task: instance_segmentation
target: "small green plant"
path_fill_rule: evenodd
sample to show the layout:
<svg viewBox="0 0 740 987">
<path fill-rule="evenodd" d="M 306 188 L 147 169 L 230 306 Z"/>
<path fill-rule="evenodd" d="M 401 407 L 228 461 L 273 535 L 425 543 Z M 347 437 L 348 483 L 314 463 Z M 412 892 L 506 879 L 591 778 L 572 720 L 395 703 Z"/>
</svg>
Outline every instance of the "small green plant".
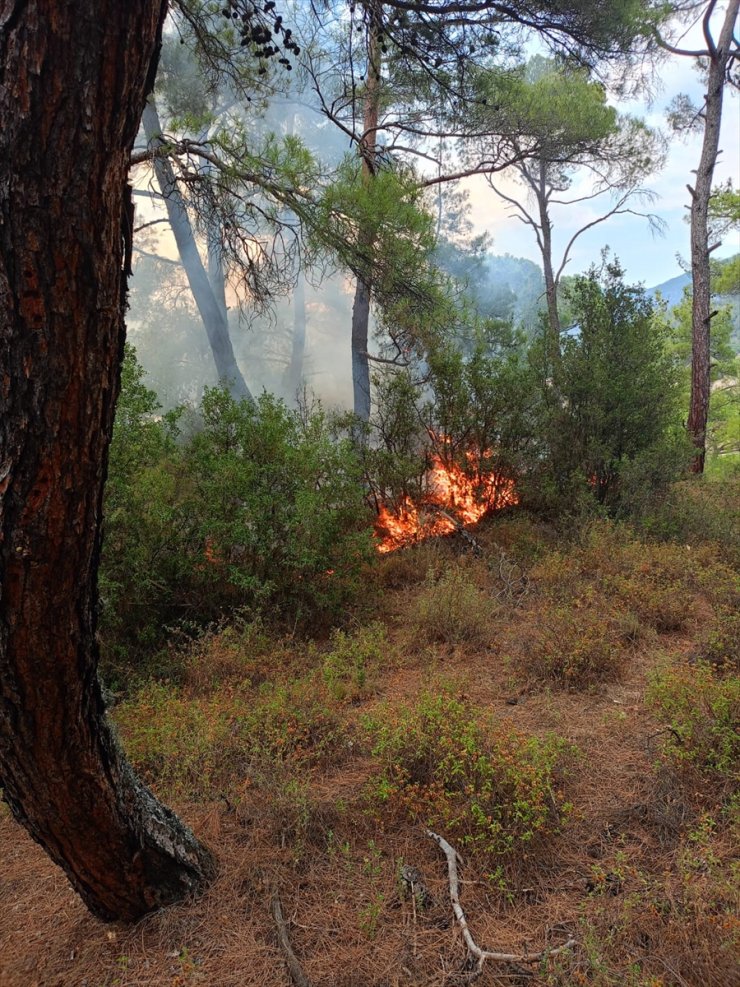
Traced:
<svg viewBox="0 0 740 987">
<path fill-rule="evenodd" d="M 360 913 L 360 929 L 368 940 L 374 940 L 377 934 L 378 926 L 385 902 L 384 894 L 378 892 L 362 909 Z"/>
<path fill-rule="evenodd" d="M 490 641 L 498 609 L 492 598 L 476 585 L 469 569 L 462 564 L 446 566 L 440 574 L 430 569 L 416 603 L 416 607 L 410 616 L 410 622 L 418 638 L 427 643 L 469 644 L 484 645 Z"/>
<path fill-rule="evenodd" d="M 554 736 L 543 740 L 525 736 L 508 723 L 478 722 L 479 712 L 446 695 L 423 693 L 415 704 L 394 710 L 387 708 L 364 722 L 373 744 L 372 753 L 380 768 L 372 787 L 372 801 L 386 812 L 395 809 L 434 828 L 439 827 L 449 837 L 489 855 L 507 855 L 515 851 L 526 857 L 528 845 L 559 826 L 567 810 L 557 779 L 569 746 Z"/>
<path fill-rule="evenodd" d="M 331 637 L 331 649 L 324 657 L 322 667 L 323 680 L 331 696 L 337 700 L 358 700 L 371 691 L 371 686 L 375 673 L 385 663 L 390 648 L 385 627 L 379 621 L 349 633 L 336 628 Z"/>
<path fill-rule="evenodd" d="M 680 766 L 694 768 L 704 775 L 731 788 L 736 787 L 740 776 L 738 772 L 740 761 L 740 680 L 737 676 L 723 677 L 712 666 L 701 662 L 693 665 L 686 663 L 661 669 L 654 675 L 647 694 L 648 702 L 666 724 L 663 745 L 663 755 Z"/>
</svg>

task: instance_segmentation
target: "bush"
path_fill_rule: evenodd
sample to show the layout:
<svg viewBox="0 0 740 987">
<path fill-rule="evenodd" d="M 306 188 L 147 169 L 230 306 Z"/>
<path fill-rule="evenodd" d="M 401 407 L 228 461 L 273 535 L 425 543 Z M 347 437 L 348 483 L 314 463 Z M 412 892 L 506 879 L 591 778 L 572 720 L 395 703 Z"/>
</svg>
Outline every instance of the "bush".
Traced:
<svg viewBox="0 0 740 987">
<path fill-rule="evenodd" d="M 468 568 L 460 564 L 446 566 L 439 575 L 430 568 L 409 620 L 411 627 L 417 637 L 426 643 L 435 643 L 484 645 L 491 640 L 497 607 L 492 598 L 476 585 Z"/>
<path fill-rule="evenodd" d="M 184 507 L 198 518 L 201 541 L 208 545 L 216 568 L 239 591 L 243 601 L 255 606 L 289 608 L 308 619 L 320 613 L 338 613 L 357 588 L 361 567 L 373 557 L 372 539 L 362 490 L 360 468 L 348 440 L 334 441 L 329 421 L 320 408 L 304 415 L 294 412 L 272 396 L 263 394 L 256 405 L 236 402 L 223 390 L 207 391 L 202 403 L 203 427 L 192 439 L 186 454 L 193 487 Z"/>
<path fill-rule="evenodd" d="M 703 477 L 695 477 L 674 485 L 663 502 L 641 517 L 641 524 L 651 536 L 694 546 L 704 543 L 714 544 L 717 557 L 740 569 L 740 472 L 719 481 Z"/>
<path fill-rule="evenodd" d="M 395 709 L 386 708 L 365 722 L 381 772 L 374 785 L 374 799 L 389 809 L 395 808 L 433 828 L 439 827 L 446 837 L 492 856 L 506 856 L 515 851 L 525 855 L 530 844 L 558 827 L 566 810 L 556 779 L 568 746 L 556 737 L 543 740 L 525 736 L 505 722 L 478 721 L 479 712 L 446 695 L 424 693 L 415 704 Z"/>
<path fill-rule="evenodd" d="M 147 683 L 137 695 L 116 707 L 113 718 L 120 730 L 126 752 L 137 772 L 167 796 L 207 799 L 240 791 L 252 769 L 264 770 L 264 764 L 283 764 L 306 768 L 334 760 L 346 746 L 346 736 L 336 713 L 327 704 L 321 689 L 310 679 L 300 679 L 281 686 L 266 684 L 254 691 L 246 687 L 223 688 L 214 694 L 196 697 L 170 684 Z"/>
<path fill-rule="evenodd" d="M 697 658 L 710 665 L 719 673 L 740 674 L 740 611 L 736 608 L 721 607 L 717 612 L 698 649 Z"/>
<path fill-rule="evenodd" d="M 292 627 L 340 615 L 359 587 L 360 572 L 375 556 L 358 461 L 348 441 L 336 438 L 332 424 L 320 408 L 295 412 L 267 394 L 257 404 L 237 403 L 223 390 L 207 391 L 202 403 L 202 420 L 191 438 L 177 440 L 176 415 L 158 419 L 156 396 L 146 388 L 133 351 L 126 352 L 123 386 L 114 433 L 105 506 L 105 536 L 101 566 L 102 638 L 109 676 L 124 670 L 129 652 L 150 657 L 163 643 L 168 628 L 185 620 L 198 627 L 220 619 L 223 613 L 245 608 L 289 614 Z"/>
<path fill-rule="evenodd" d="M 738 781 L 738 765 L 740 761 L 740 735 L 737 728 L 740 721 L 740 679 L 736 676 L 724 678 L 707 663 L 683 664 L 662 669 L 654 675 L 647 694 L 647 700 L 667 726 L 663 747 L 664 756 L 681 766 L 694 768 L 707 777 L 728 786 L 736 786 Z"/>
<path fill-rule="evenodd" d="M 652 479 L 662 488 L 673 476 L 672 469 L 680 467 L 681 457 L 674 454 L 678 416 L 679 380 L 676 360 L 668 351 L 668 327 L 641 287 L 625 285 L 619 264 L 612 262 L 574 278 L 568 292 L 573 322 L 579 329 L 563 338 L 561 359 L 553 365 L 544 345 L 531 354 L 540 378 L 541 445 L 533 449 L 538 473 L 544 461 L 550 478 L 550 502 L 570 511 L 587 487 L 598 502 L 611 510 L 619 506 L 624 480 L 628 480 L 624 493 L 635 490 L 629 479 L 629 471 L 639 470 L 643 488 Z M 662 465 L 646 472 L 646 463 Z"/>
<path fill-rule="evenodd" d="M 567 605 L 549 605 L 533 611 L 530 619 L 507 644 L 507 656 L 511 658 L 517 671 L 525 677 L 562 688 L 581 689 L 618 679 L 624 660 L 623 642 L 630 643 L 637 632 L 635 628 L 613 618 L 605 601 L 591 600 L 593 609 L 577 609 Z"/>
<path fill-rule="evenodd" d="M 357 700 L 369 693 L 375 676 L 382 665 L 386 663 L 390 647 L 385 628 L 381 623 L 376 622 L 350 633 L 337 629 L 331 635 L 331 650 L 323 657 L 322 670 L 323 680 L 331 696 L 337 700 Z"/>
</svg>

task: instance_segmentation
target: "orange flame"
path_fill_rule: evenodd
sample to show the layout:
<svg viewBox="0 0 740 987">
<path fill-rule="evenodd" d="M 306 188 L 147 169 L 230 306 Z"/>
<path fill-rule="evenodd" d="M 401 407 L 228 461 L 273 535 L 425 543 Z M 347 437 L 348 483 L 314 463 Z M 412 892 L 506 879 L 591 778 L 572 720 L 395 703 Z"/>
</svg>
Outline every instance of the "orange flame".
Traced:
<svg viewBox="0 0 740 987">
<path fill-rule="evenodd" d="M 456 464 L 446 465 L 440 456 L 436 454 L 425 479 L 427 492 L 418 506 L 407 497 L 395 512 L 384 505 L 380 508 L 376 527 L 380 538 L 377 548 L 380 553 L 386 553 L 430 537 L 451 533 L 462 525 L 476 523 L 489 511 L 517 504 L 519 499 L 512 480 L 493 473 L 471 477 Z M 468 452 L 468 459 L 473 463 L 475 455 Z M 491 454 L 485 453 L 483 459 Z"/>
</svg>

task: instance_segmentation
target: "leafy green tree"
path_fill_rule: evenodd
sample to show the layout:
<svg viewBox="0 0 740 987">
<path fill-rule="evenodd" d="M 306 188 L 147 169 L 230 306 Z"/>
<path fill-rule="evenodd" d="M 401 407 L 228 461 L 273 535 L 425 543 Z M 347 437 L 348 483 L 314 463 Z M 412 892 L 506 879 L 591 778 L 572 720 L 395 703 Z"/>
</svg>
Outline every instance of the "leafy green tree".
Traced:
<svg viewBox="0 0 740 987">
<path fill-rule="evenodd" d="M 641 287 L 626 286 L 618 262 L 609 262 L 600 270 L 593 268 L 587 275 L 574 278 L 569 298 L 577 328 L 564 339 L 561 362 L 553 372 L 547 360 L 540 364 L 544 446 L 546 470 L 544 481 L 553 483 L 560 496 L 570 496 L 576 488 L 591 489 L 599 503 L 614 507 L 620 498 L 620 479 L 625 468 L 639 458 L 658 454 L 665 443 L 671 443 L 672 428 L 677 424 L 678 388 L 676 361 L 668 350 L 668 327 L 660 312 L 656 311 Z"/>
<path fill-rule="evenodd" d="M 535 55 L 523 68 L 508 73 L 494 72 L 482 73 L 479 82 L 483 105 L 477 109 L 474 126 L 479 126 L 478 117 L 491 117 L 490 130 L 498 119 L 498 145 L 509 145 L 514 170 L 532 205 L 504 192 L 495 182 L 493 172 L 487 175 L 489 185 L 498 196 L 512 207 L 517 217 L 533 231 L 542 258 L 549 330 L 548 347 L 553 362 L 559 360 L 562 325 L 558 302 L 558 286 L 576 240 L 587 231 L 619 214 L 636 213 L 635 203 L 651 198 L 641 184 L 647 175 L 662 164 L 663 148 L 660 137 L 640 120 L 619 115 L 607 102 L 604 86 L 591 80 L 585 70 Z M 553 211 L 585 203 L 604 210 L 573 233 L 557 260 L 553 243 Z M 653 226 L 658 227 L 655 216 L 646 215 Z M 581 182 L 585 180 L 590 184 L 584 191 Z"/>
</svg>

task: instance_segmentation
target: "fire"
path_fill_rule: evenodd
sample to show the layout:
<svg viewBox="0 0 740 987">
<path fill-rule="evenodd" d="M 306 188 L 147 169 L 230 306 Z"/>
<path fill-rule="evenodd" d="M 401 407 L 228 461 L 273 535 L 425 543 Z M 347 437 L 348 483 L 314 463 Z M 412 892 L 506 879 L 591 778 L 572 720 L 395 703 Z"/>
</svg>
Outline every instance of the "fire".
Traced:
<svg viewBox="0 0 740 987">
<path fill-rule="evenodd" d="M 418 506 L 406 497 L 399 509 L 394 512 L 383 505 L 379 512 L 377 526 L 381 539 L 378 545 L 379 553 L 387 553 L 399 548 L 430 537 L 452 533 L 462 525 L 477 523 L 487 512 L 519 503 L 513 480 L 491 473 L 470 477 L 456 464 L 447 465 L 440 456 L 436 454 L 425 478 L 426 492 Z M 468 458 L 472 462 L 475 454 L 469 453 Z"/>
</svg>

